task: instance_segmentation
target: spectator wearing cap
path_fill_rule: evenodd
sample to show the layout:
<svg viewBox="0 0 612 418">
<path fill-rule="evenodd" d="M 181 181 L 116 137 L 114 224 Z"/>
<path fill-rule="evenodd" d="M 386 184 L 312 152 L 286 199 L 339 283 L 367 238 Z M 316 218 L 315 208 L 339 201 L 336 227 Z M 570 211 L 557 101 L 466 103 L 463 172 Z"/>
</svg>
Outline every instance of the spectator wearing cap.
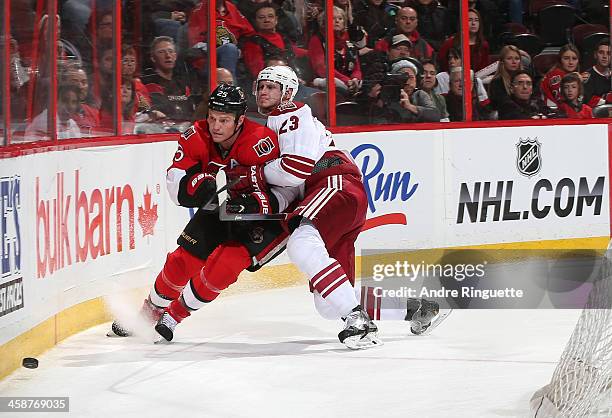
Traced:
<svg viewBox="0 0 612 418">
<path fill-rule="evenodd" d="M 559 111 L 566 117 L 572 119 L 582 119 L 593 118 L 591 107 L 582 103 L 583 91 L 583 85 L 580 74 L 576 72 L 572 72 L 563 76 L 561 83 L 561 97 L 559 103 Z"/>
<path fill-rule="evenodd" d="M 394 20 L 399 10 L 398 6 L 388 3 L 387 0 L 357 0 L 354 9 L 354 21 L 355 25 L 363 27 L 368 35 L 368 46 L 373 47 L 376 41 L 384 36 L 394 25 Z"/>
<path fill-rule="evenodd" d="M 402 7 L 399 11 L 395 19 L 395 28 L 388 36 L 376 42 L 375 49 L 381 51 L 388 51 L 394 42 L 393 39 L 395 35 L 403 35 L 409 39 L 411 43 L 410 52 L 410 56 L 419 60 L 429 59 L 433 59 L 434 50 L 425 39 L 422 38 L 417 30 L 418 22 L 417 12 L 412 7 Z"/>
<path fill-rule="evenodd" d="M 381 82 L 385 75 L 390 71 L 392 63 L 402 58 L 409 58 L 412 43 L 408 37 L 402 34 L 393 36 L 391 46 L 387 52 L 378 51 L 374 50 L 360 57 L 360 62 L 362 70 L 363 78 L 362 92 L 364 96 L 362 99 L 368 102 L 377 98 L 380 93 Z"/>
<path fill-rule="evenodd" d="M 606 103 L 606 99 L 610 90 L 610 52 L 609 39 L 606 38 L 599 42 L 594 51 L 595 65 L 587 71 L 584 84 L 584 102 L 590 106 L 593 107 Z"/>
<path fill-rule="evenodd" d="M 376 107 L 378 107 L 378 112 L 373 111 L 373 115 L 379 114 L 373 117 L 373 123 L 404 123 L 427 122 L 440 122 L 440 112 L 435 106 L 430 96 L 424 91 L 419 89 L 420 83 L 420 76 L 417 67 L 411 62 L 407 60 L 400 60 L 392 64 L 390 74 L 404 76 L 398 86 L 399 90 L 399 101 L 388 101 L 382 94 L 376 102 Z"/>
<path fill-rule="evenodd" d="M 477 71 L 489 65 L 490 58 L 489 55 L 489 44 L 483 34 L 483 23 L 478 11 L 471 8 L 468 12 L 469 34 L 470 60 L 472 70 Z M 461 43 L 460 34 L 456 33 L 447 39 L 442 45 L 438 53 L 438 60 L 441 70 L 448 71 L 447 63 L 445 59 L 450 48 L 461 49 Z"/>
<path fill-rule="evenodd" d="M 498 118 L 501 120 L 515 120 L 538 119 L 546 119 L 543 106 L 539 102 L 533 92 L 533 80 L 531 76 L 527 71 L 522 70 L 518 70 L 513 73 L 511 77 L 510 96 L 508 100 L 500 101 L 498 109 Z"/>
</svg>

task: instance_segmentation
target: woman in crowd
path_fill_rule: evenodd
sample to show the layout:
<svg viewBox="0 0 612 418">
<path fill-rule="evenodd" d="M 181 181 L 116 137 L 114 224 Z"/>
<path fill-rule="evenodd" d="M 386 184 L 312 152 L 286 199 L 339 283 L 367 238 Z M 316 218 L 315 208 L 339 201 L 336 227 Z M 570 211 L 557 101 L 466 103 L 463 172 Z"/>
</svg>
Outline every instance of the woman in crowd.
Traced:
<svg viewBox="0 0 612 418">
<path fill-rule="evenodd" d="M 474 9 L 470 9 L 468 13 L 469 31 L 470 61 L 472 70 L 477 71 L 489 65 L 490 58 L 489 55 L 489 42 L 484 38 L 482 20 L 479 12 Z M 447 39 L 442 45 L 438 53 L 438 60 L 441 69 L 445 71 L 449 70 L 447 58 L 448 52 L 450 48 L 461 49 L 460 34 L 455 34 Z"/>
<path fill-rule="evenodd" d="M 361 85 L 362 75 L 359 60 L 358 50 L 348 37 L 346 12 L 340 8 L 334 5 L 334 30 L 335 40 L 334 63 L 335 67 L 334 71 L 336 87 L 339 94 L 349 97 L 353 96 L 358 92 Z M 312 37 L 309 43 L 308 50 L 311 65 L 317 78 L 312 82 L 316 87 L 325 88 L 326 84 L 327 72 L 325 57 L 325 46 L 323 40 L 325 36 L 318 34 Z M 322 13 L 319 17 L 319 28 L 325 28 L 323 20 L 326 16 Z"/>
<path fill-rule="evenodd" d="M 575 71 L 564 76 L 561 81 L 560 86 L 561 96 L 559 102 L 559 110 L 562 115 L 568 118 L 575 119 L 585 119 L 592 118 L 592 108 L 582 102 L 584 87 L 580 75 Z"/>
<path fill-rule="evenodd" d="M 495 74 L 489 85 L 489 97 L 492 109 L 498 110 L 501 103 L 506 100 L 510 99 L 512 87 L 511 83 L 513 74 L 522 69 L 521 62 L 521 57 L 520 50 L 515 46 L 511 45 L 507 45 L 501 48 L 499 62 Z"/>
<path fill-rule="evenodd" d="M 560 49 L 556 65 L 545 75 L 541 82 L 540 87 L 546 106 L 553 108 L 558 107 L 561 99 L 561 81 L 564 76 L 572 72 L 576 72 L 580 71 L 579 62 L 580 53 L 576 47 L 571 44 L 567 44 Z"/>
<path fill-rule="evenodd" d="M 440 122 L 449 122 L 449 116 L 446 107 L 446 103 L 444 97 L 440 94 L 435 92 L 434 90 L 437 84 L 436 74 L 437 76 L 437 66 L 430 60 L 425 60 L 422 62 L 423 68 L 423 76 L 420 89 L 429 95 L 440 114 Z"/>
</svg>

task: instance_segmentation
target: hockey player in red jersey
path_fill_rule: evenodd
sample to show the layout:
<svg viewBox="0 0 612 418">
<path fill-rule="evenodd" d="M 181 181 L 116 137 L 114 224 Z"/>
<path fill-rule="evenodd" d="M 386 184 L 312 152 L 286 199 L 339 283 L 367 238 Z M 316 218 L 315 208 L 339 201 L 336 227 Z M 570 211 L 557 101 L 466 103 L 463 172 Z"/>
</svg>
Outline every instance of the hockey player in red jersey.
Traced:
<svg viewBox="0 0 612 418">
<path fill-rule="evenodd" d="M 156 329 L 166 340 L 171 340 L 175 326 L 194 311 L 216 298 L 221 291 L 236 281 L 239 273 L 245 269 L 253 271 L 282 251 L 286 242 L 287 234 L 278 222 L 220 222 L 218 213 L 201 209 L 208 202 L 214 201 L 209 207 L 217 205 L 215 176 L 220 169 L 234 165 L 260 165 L 279 156 L 279 147 L 276 134 L 269 129 L 248 120 L 244 115 L 247 107 L 244 92 L 237 86 L 221 85 L 210 95 L 207 119 L 196 122 L 178 139 L 178 148 L 166 176 L 167 186 L 171 198 L 178 206 L 199 208 L 177 240 L 178 249 L 168 254 L 164 267 L 158 275 L 142 310 L 143 315 L 153 324 L 157 322 Z M 250 212 L 258 212 L 269 207 L 276 209 L 276 198 L 265 190 L 252 190 L 240 197 Z M 121 336 L 129 335 L 129 331 L 115 321 L 112 327 L 114 333 Z"/>
</svg>

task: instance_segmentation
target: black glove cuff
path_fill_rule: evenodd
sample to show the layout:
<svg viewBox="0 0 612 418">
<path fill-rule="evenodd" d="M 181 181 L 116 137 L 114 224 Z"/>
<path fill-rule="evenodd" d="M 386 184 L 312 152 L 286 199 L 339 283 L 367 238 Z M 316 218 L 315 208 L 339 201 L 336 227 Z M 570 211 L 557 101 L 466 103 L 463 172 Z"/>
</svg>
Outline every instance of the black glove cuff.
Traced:
<svg viewBox="0 0 612 418">
<path fill-rule="evenodd" d="M 195 192 L 192 196 L 187 191 L 188 182 L 191 180 L 191 176 L 186 175 L 180 180 L 178 194 L 177 198 L 180 206 L 191 208 L 200 207 L 210 199 L 216 192 L 216 185 L 214 181 L 210 180 L 205 180 Z"/>
</svg>

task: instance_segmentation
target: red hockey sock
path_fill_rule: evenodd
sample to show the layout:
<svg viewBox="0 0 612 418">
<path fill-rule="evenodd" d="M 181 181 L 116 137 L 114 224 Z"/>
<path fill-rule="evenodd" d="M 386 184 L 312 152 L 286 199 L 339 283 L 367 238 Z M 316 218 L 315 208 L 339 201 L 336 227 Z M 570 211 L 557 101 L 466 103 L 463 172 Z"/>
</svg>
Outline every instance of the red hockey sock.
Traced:
<svg viewBox="0 0 612 418">
<path fill-rule="evenodd" d="M 204 267 L 205 261 L 191 254 L 181 247 L 178 247 L 176 250 L 168 254 L 166 262 L 163 268 L 158 275 L 155 281 L 154 290 L 164 299 L 174 300 L 178 297 L 189 280 Z"/>
<path fill-rule="evenodd" d="M 180 298 L 172 301 L 166 310 L 179 324 L 182 320 L 189 316 L 190 316 L 190 312 L 185 306 Z"/>
</svg>

